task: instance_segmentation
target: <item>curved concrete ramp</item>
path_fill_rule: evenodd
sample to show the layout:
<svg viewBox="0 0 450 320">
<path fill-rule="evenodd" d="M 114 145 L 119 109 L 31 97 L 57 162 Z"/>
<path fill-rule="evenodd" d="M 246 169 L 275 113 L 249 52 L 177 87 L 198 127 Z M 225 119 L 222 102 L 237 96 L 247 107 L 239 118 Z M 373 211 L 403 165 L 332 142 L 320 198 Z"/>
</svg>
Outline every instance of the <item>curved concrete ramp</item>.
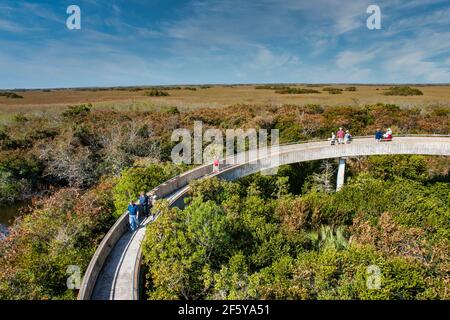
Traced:
<svg viewBox="0 0 450 320">
<path fill-rule="evenodd" d="M 255 158 L 242 164 L 228 164 L 222 167 L 221 172 L 215 175 L 222 179 L 233 180 L 255 173 L 263 168 L 267 169 L 272 166 L 332 158 L 360 156 L 398 154 L 414 154 L 450 156 L 450 136 L 411 136 L 407 137 L 395 137 L 393 142 L 386 142 L 376 143 L 373 138 L 355 138 L 351 144 L 345 145 L 330 146 L 329 141 L 321 141 L 280 146 L 276 153 Z M 105 237 L 91 261 L 83 280 L 78 299 L 127 300 L 138 299 L 136 286 L 138 274 L 135 270 L 140 270 L 140 246 L 145 234 L 145 226 L 152 221 L 146 220 L 136 232 L 127 232 L 125 223 L 127 213 L 125 213 Z M 189 189 L 188 185 L 190 181 L 212 175 L 212 166 L 208 164 L 196 168 L 170 180 L 154 189 L 159 198 L 166 198 L 172 206 L 183 206 L 183 198 L 187 195 Z M 278 161 L 272 161 L 275 156 Z"/>
<path fill-rule="evenodd" d="M 145 225 L 151 221 L 147 220 L 134 232 L 127 231 L 118 241 L 106 260 L 104 267 L 99 275 L 91 297 L 92 300 L 133 300 L 134 281 L 130 276 L 134 274 L 135 266 L 135 259 L 129 259 L 137 256 L 140 249 L 140 245 L 145 235 Z"/>
</svg>

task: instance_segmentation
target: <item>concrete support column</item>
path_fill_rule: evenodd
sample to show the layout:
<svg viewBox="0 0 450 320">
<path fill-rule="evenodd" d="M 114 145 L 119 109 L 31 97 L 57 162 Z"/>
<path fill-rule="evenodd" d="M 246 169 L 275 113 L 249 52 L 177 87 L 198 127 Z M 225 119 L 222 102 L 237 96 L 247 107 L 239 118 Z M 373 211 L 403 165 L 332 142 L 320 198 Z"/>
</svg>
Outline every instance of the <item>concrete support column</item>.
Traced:
<svg viewBox="0 0 450 320">
<path fill-rule="evenodd" d="M 339 164 L 337 176 L 337 182 L 336 191 L 339 191 L 342 187 L 344 185 L 345 175 L 345 171 L 346 159 L 347 158 L 343 157 L 339 159 Z"/>
</svg>

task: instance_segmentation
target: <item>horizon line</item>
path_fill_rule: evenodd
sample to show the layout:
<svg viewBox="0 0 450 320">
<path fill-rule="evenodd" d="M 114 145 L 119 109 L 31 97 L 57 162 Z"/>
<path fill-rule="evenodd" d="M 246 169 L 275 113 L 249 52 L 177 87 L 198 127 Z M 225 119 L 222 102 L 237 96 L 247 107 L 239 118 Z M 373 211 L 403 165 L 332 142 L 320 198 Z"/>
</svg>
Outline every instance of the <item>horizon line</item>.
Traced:
<svg viewBox="0 0 450 320">
<path fill-rule="evenodd" d="M 60 87 L 41 87 L 19 88 L 0 88 L 0 91 L 29 91 L 52 90 L 68 90 L 91 89 L 105 89 L 128 88 L 147 88 L 170 87 L 180 86 L 184 87 L 193 86 L 246 86 L 269 85 L 320 85 L 324 86 L 329 85 L 335 85 L 372 86 L 414 86 L 449 86 L 450 82 L 446 83 L 408 83 L 404 82 L 384 83 L 356 83 L 334 82 L 321 83 L 315 82 L 308 83 L 306 82 L 266 82 L 256 83 L 250 82 L 248 83 L 188 83 L 162 84 L 148 85 L 150 84 L 134 85 L 100 86 Z"/>
</svg>

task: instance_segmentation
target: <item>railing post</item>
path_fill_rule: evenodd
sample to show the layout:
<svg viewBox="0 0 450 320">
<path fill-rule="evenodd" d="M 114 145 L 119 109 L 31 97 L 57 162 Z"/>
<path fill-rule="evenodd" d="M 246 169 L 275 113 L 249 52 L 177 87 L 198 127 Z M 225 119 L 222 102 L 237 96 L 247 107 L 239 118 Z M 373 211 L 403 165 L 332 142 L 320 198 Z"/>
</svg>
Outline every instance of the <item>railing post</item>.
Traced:
<svg viewBox="0 0 450 320">
<path fill-rule="evenodd" d="M 337 182 L 336 191 L 339 191 L 342 187 L 344 184 L 345 177 L 345 173 L 346 157 L 341 157 L 339 160 L 339 164 L 337 176 Z"/>
</svg>

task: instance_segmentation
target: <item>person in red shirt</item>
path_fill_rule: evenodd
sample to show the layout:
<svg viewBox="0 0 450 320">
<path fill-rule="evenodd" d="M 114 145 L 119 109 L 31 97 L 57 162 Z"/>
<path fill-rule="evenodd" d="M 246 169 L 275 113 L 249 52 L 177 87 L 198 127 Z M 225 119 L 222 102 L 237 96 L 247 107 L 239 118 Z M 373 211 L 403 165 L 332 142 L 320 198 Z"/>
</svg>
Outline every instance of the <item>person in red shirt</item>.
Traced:
<svg viewBox="0 0 450 320">
<path fill-rule="evenodd" d="M 338 144 L 343 144 L 344 142 L 345 133 L 341 127 L 340 126 L 338 133 L 337 131 Z"/>
<path fill-rule="evenodd" d="M 213 163 L 213 173 L 218 173 L 219 171 L 219 161 L 217 157 L 215 157 Z"/>
<path fill-rule="evenodd" d="M 383 136 L 384 139 L 382 140 L 387 141 L 391 141 L 392 139 L 392 131 L 389 127 L 386 132 Z"/>
</svg>

